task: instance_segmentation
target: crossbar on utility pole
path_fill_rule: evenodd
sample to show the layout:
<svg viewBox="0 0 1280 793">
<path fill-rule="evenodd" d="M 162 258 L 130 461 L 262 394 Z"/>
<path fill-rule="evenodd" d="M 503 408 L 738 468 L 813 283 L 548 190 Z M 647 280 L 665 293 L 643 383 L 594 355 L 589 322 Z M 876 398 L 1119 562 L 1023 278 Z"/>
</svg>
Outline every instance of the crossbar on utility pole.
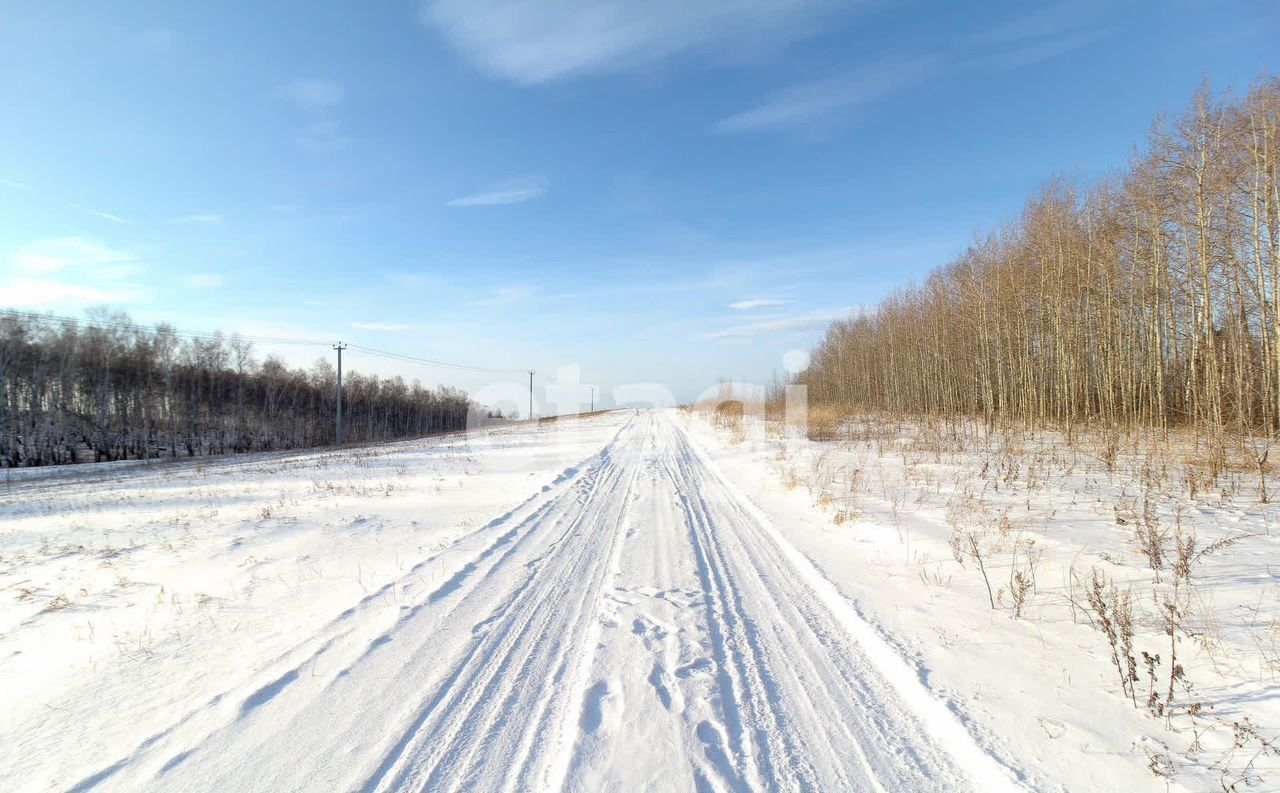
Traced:
<svg viewBox="0 0 1280 793">
<path fill-rule="evenodd" d="M 342 351 L 348 347 L 344 343 L 339 342 L 332 346 L 337 352 L 337 375 L 336 398 L 336 416 L 335 427 L 336 443 L 340 445 L 342 442 Z"/>
</svg>

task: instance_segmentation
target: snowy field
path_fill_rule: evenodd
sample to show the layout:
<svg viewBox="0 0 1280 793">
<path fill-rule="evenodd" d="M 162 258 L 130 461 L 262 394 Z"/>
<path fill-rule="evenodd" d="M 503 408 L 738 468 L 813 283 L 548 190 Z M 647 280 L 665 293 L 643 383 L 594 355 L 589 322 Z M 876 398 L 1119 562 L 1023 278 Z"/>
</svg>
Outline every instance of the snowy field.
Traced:
<svg viewBox="0 0 1280 793">
<path fill-rule="evenodd" d="M 1249 780 L 1255 789 L 1278 789 L 1280 761 L 1260 743 L 1277 723 L 1277 544 L 1274 506 L 1223 486 L 1189 495 L 1143 493 L 1133 472 L 1027 449 L 990 461 L 975 453 L 924 451 L 916 438 L 816 442 L 752 427 L 727 433 L 696 413 L 625 412 L 363 449 L 22 472 L 6 485 L 0 512 L 0 786 L 5 790 L 579 790 L 1210 790 Z M 1175 639 L 1186 673 L 1164 715 L 1152 716 L 1147 690 L 1167 687 L 1169 642 L 1154 617 L 1175 575 L 1135 551 L 1134 524 L 1173 526 L 1172 512 L 1203 549 L 1232 538 L 1195 562 Z M 1097 567 L 1133 593 L 1138 648 L 1165 655 L 1150 685 L 1146 666 L 1128 697 L 1077 580 Z M 951 549 L 958 527 L 970 527 L 993 585 L 992 606 L 973 557 L 958 564 Z M 1248 717 L 1260 735 L 1237 741 L 1230 725 Z"/>
<path fill-rule="evenodd" d="M 1253 450 L 1235 450 L 1231 466 L 1215 475 L 1188 438 L 1177 435 L 1167 444 L 1146 439 L 1079 436 L 1070 444 L 1058 433 L 988 433 L 967 424 L 926 426 L 882 417 L 864 417 L 825 429 L 820 443 L 749 419 L 738 427 L 713 429 L 711 420 L 694 416 L 694 435 L 716 449 L 716 462 L 914 667 L 933 695 L 947 702 L 986 750 L 1019 773 L 1022 784 L 1037 790 L 1280 790 L 1280 504 L 1270 468 L 1264 500 Z M 1114 658 L 1101 615 L 1089 603 L 1090 582 L 1104 582 L 1102 602 L 1107 620 L 1115 617 L 1113 596 L 1130 615 L 1131 647 L 1119 635 Z"/>
</svg>

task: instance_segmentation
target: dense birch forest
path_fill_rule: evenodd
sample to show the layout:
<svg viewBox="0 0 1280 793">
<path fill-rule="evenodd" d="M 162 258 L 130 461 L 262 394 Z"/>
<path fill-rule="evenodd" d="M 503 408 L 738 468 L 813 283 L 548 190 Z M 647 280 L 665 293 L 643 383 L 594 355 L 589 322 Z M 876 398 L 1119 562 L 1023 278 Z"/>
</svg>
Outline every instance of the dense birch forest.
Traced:
<svg viewBox="0 0 1280 793">
<path fill-rule="evenodd" d="M 920 414 L 979 416 L 991 423 L 1144 425 L 1165 429 L 1180 425 L 1206 430 L 1274 433 L 1280 426 L 1280 80 L 1260 78 L 1243 98 L 1218 95 L 1203 87 L 1182 113 L 1155 121 L 1145 146 L 1120 173 L 1085 188 L 1057 179 L 1028 201 L 1020 217 L 979 238 L 955 260 L 869 309 L 832 325 L 800 378 L 814 403 Z"/>
<path fill-rule="evenodd" d="M 163 323 L 150 330 L 132 324 L 122 314 L 86 323 L 46 322 L 18 312 L 0 312 L 0 461 L 9 467 L 304 448 L 335 442 L 336 367 L 328 360 L 320 359 L 308 370 L 291 369 L 275 356 L 258 362 L 251 344 L 238 336 L 181 334 Z M 391 440 L 463 429 L 472 403 L 463 392 L 343 371 L 343 441 L 356 442 Z"/>
</svg>

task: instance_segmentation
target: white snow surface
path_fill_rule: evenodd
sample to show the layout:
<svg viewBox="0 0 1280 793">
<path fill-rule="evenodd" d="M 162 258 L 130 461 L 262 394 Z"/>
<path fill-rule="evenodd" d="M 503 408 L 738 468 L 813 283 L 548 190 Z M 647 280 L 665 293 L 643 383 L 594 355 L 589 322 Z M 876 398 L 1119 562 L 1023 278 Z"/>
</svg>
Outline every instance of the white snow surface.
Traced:
<svg viewBox="0 0 1280 793">
<path fill-rule="evenodd" d="M 1142 721 L 1100 693 L 1098 711 L 1070 720 L 1051 681 L 1019 706 L 983 702 L 972 681 L 1023 686 L 1019 665 L 1002 646 L 920 650 L 919 630 L 896 633 L 895 608 L 934 607 L 931 626 L 949 613 L 928 590 L 914 596 L 831 529 L 821 512 L 784 489 L 761 460 L 767 448 L 730 447 L 707 426 L 671 411 L 620 412 L 370 448 L 124 466 L 83 466 L 15 477 L 0 503 L 0 790 L 387 791 L 1099 790 L 1159 789 L 1126 744 L 1091 766 L 1089 745 L 1060 734 L 1116 712 L 1121 737 Z M 956 619 L 989 619 L 966 607 Z M 954 622 L 956 633 L 983 629 Z"/>
</svg>

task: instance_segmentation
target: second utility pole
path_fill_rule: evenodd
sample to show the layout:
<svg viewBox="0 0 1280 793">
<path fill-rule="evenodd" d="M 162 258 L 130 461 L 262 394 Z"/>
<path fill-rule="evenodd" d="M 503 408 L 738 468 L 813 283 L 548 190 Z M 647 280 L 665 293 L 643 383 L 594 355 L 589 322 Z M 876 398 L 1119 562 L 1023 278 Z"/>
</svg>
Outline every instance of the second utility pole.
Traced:
<svg viewBox="0 0 1280 793">
<path fill-rule="evenodd" d="M 534 371 L 530 369 L 529 374 L 529 419 L 533 420 L 533 381 Z"/>
<path fill-rule="evenodd" d="M 348 346 L 339 341 L 333 347 L 337 352 L 337 376 L 336 399 L 336 443 L 340 445 L 342 442 L 342 351 Z"/>
</svg>

